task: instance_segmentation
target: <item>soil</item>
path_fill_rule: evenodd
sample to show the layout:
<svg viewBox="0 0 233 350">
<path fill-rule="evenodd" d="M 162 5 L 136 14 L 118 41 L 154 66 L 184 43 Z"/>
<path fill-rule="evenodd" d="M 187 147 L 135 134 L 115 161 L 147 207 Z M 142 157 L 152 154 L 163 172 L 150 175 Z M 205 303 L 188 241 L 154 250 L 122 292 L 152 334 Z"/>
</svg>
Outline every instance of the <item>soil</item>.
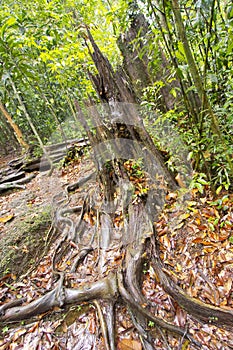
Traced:
<svg viewBox="0 0 233 350">
<path fill-rule="evenodd" d="M 65 186 L 67 185 L 71 178 L 75 178 L 79 166 L 77 162 L 69 168 L 64 169 L 59 165 L 48 178 L 47 172 L 37 172 L 35 177 L 30 183 L 26 184 L 24 190 L 18 189 L 12 190 L 5 192 L 0 195 L 0 278 L 6 274 L 12 274 L 16 277 L 26 273 L 36 262 L 40 260 L 40 255 L 46 251 L 47 237 L 52 220 L 52 198 L 63 191 Z M 5 158 L 1 158 L 1 163 L 2 168 L 6 167 L 8 162 L 13 159 L 11 155 Z"/>
</svg>

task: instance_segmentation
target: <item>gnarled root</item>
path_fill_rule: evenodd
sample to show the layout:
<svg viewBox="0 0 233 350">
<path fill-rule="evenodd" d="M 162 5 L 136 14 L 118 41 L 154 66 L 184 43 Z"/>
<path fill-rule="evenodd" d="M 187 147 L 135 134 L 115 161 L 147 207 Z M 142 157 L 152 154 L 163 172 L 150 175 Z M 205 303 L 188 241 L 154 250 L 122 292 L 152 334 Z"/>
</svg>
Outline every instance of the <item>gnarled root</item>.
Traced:
<svg viewBox="0 0 233 350">
<path fill-rule="evenodd" d="M 233 321 L 233 312 L 208 305 L 190 297 L 171 280 L 159 258 L 159 252 L 156 248 L 155 241 L 156 237 L 151 220 L 142 202 L 122 207 L 121 218 L 125 213 L 124 222 L 124 229 L 116 235 L 114 223 L 115 213 L 108 213 L 104 211 L 94 210 L 91 206 L 90 195 L 85 197 L 83 206 L 64 208 L 64 198 L 59 202 L 60 206 L 54 219 L 55 226 L 61 228 L 62 234 L 60 239 L 54 250 L 54 255 L 52 260 L 53 272 L 60 276 L 57 286 L 45 295 L 25 305 L 25 300 L 9 302 L 0 307 L 0 322 L 12 322 L 30 318 L 58 307 L 85 302 L 92 302 L 97 309 L 106 349 L 115 350 L 115 304 L 122 301 L 126 305 L 134 326 L 140 335 L 144 349 L 153 350 L 154 333 L 147 325 L 151 321 L 166 341 L 164 331 L 186 339 L 199 349 L 202 345 L 190 335 L 187 329 L 175 325 L 153 314 L 154 305 L 142 294 L 141 279 L 144 260 L 148 259 L 150 254 L 151 260 L 158 282 L 173 299 L 192 316 L 198 320 L 219 325 L 231 326 Z M 77 288 L 69 288 L 63 285 L 63 279 L 69 275 L 68 270 L 66 276 L 63 272 L 63 267 L 59 265 L 59 260 L 72 261 L 70 268 L 71 275 L 78 276 L 79 264 L 91 251 L 99 252 L 97 262 L 94 268 L 98 269 L 98 275 L 102 277 L 92 282 L 85 282 Z M 92 211 L 96 216 L 95 220 L 88 226 L 84 234 L 81 229 L 75 232 L 74 219 L 65 217 L 66 213 L 79 214 L 78 224 L 84 224 L 84 217 Z M 105 269 L 109 251 L 115 243 L 118 239 L 117 248 L 122 251 L 120 263 L 113 263 L 112 272 L 109 272 L 111 267 Z M 77 234 L 77 240 L 71 241 Z M 121 233 L 122 241 L 118 240 Z M 71 245 L 74 251 L 70 250 Z"/>
<path fill-rule="evenodd" d="M 198 320 L 202 321 L 202 322 L 214 324 L 218 326 L 227 326 L 232 327 L 233 321 L 233 311 L 229 310 L 225 310 L 205 303 L 199 300 L 187 295 L 180 287 L 176 285 L 169 276 L 160 259 L 158 250 L 154 248 L 153 257 L 153 267 L 157 276 L 158 282 L 169 295 L 184 309 L 191 315 Z"/>
<path fill-rule="evenodd" d="M 30 318 L 37 315 L 51 310 L 55 307 L 62 307 L 62 306 L 76 303 L 80 303 L 86 301 L 90 301 L 101 298 L 102 299 L 110 299 L 116 297 L 117 291 L 116 278 L 114 274 L 112 274 L 96 282 L 86 283 L 81 287 L 76 289 L 66 288 L 62 287 L 59 282 L 57 287 L 45 295 L 30 303 L 26 305 L 12 307 L 12 302 L 5 306 L 0 317 L 0 321 L 10 322 L 17 321 Z"/>
<path fill-rule="evenodd" d="M 187 333 L 186 329 L 181 328 L 161 319 L 161 318 L 155 316 L 148 310 L 144 308 L 136 301 L 134 299 L 133 295 L 130 294 L 126 289 L 123 282 L 123 275 L 122 273 L 118 273 L 118 282 L 119 292 L 125 302 L 129 305 L 130 305 L 131 310 L 134 310 L 139 314 L 149 321 L 153 322 L 154 324 L 160 328 L 168 331 L 176 335 L 179 335 L 185 337 L 191 341 L 193 343 L 198 346 L 200 346 L 200 343 L 193 339 L 189 333 Z"/>
</svg>

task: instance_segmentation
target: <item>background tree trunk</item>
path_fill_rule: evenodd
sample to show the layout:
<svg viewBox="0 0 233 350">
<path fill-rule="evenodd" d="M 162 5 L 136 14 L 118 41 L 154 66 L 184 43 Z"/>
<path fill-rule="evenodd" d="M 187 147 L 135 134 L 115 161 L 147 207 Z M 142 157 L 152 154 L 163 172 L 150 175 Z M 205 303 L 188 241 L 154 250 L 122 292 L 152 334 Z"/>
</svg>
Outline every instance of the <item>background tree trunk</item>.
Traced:
<svg viewBox="0 0 233 350">
<path fill-rule="evenodd" d="M 41 138 L 37 131 L 31 118 L 23 101 L 18 91 L 14 82 L 10 76 L 9 77 L 10 83 L 12 88 L 19 103 L 20 107 L 21 107 L 28 122 L 31 128 L 39 143 L 40 147 L 44 153 L 45 157 L 46 157 L 51 167 L 51 169 L 53 168 L 53 164 L 47 151 L 46 148 L 45 148 Z"/>
<path fill-rule="evenodd" d="M 13 130 L 18 142 L 23 149 L 28 149 L 29 147 L 29 146 L 26 142 L 23 137 L 23 135 L 20 129 L 17 125 L 13 120 L 12 118 L 6 109 L 4 105 L 0 102 L 0 110 L 2 113 L 2 114 L 6 119 L 10 125 Z"/>
</svg>

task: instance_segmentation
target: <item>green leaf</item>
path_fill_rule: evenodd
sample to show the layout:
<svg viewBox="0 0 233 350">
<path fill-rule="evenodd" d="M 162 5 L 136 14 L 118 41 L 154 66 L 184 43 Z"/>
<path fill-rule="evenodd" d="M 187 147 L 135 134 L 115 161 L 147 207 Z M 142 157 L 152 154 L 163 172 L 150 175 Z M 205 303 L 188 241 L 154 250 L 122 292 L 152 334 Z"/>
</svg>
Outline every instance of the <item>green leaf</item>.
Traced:
<svg viewBox="0 0 233 350">
<path fill-rule="evenodd" d="M 4 36 L 6 32 L 7 29 L 12 26 L 17 22 L 16 18 L 12 17 L 11 17 L 2 25 L 0 33 L 2 39 L 4 40 Z"/>
<path fill-rule="evenodd" d="M 186 58 L 183 44 L 180 40 L 178 43 L 178 51 L 177 49 L 175 53 L 177 58 L 177 59 L 182 62 L 186 61 Z"/>
<path fill-rule="evenodd" d="M 174 88 L 170 90 L 171 95 L 175 98 L 177 97 L 177 93 L 175 88 Z"/>
<path fill-rule="evenodd" d="M 221 185 L 216 189 L 216 193 L 217 195 L 221 192 L 222 188 L 222 185 Z"/>
<path fill-rule="evenodd" d="M 5 326 L 2 328 L 2 332 L 3 334 L 8 332 L 9 330 L 8 326 Z"/>
<path fill-rule="evenodd" d="M 198 178 L 198 182 L 203 185 L 209 185 L 209 184 L 205 179 L 201 178 L 199 180 Z"/>
<path fill-rule="evenodd" d="M 219 218 L 216 218 L 213 223 L 215 226 L 219 223 Z"/>
<path fill-rule="evenodd" d="M 194 187 L 196 187 L 201 194 L 203 194 L 203 187 L 201 183 L 196 183 Z"/>
</svg>

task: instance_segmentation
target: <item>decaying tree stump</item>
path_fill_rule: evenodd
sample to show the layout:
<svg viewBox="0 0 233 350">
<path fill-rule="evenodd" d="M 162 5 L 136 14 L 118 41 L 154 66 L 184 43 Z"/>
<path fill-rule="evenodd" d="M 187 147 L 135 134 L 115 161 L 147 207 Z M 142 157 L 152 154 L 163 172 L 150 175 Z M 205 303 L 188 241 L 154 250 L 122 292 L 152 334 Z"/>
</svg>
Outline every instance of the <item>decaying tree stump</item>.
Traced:
<svg viewBox="0 0 233 350">
<path fill-rule="evenodd" d="M 99 74 L 91 77 L 97 91 L 104 104 L 93 106 L 84 111 L 76 104 L 79 119 L 87 133 L 96 170 L 85 178 L 66 188 L 66 195 L 88 182 L 93 185 L 82 200 L 82 205 L 70 207 L 66 203 L 67 197 L 54 197 L 54 228 L 60 231 L 60 240 L 54 250 L 53 261 L 53 272 L 59 279 L 55 288 L 40 298 L 28 304 L 23 300 L 8 304 L 0 306 L 0 320 L 5 322 L 26 319 L 57 307 L 85 301 L 101 300 L 105 310 L 101 315 L 101 323 L 106 349 L 115 349 L 114 330 L 115 307 L 117 303 L 123 303 L 127 306 L 134 325 L 138 332 L 145 349 L 153 350 L 153 335 L 147 326 L 149 320 L 157 327 L 187 339 L 197 348 L 202 347 L 189 333 L 187 329 L 181 328 L 152 314 L 154 306 L 141 293 L 141 276 L 144 260 L 150 261 L 156 273 L 157 280 L 179 305 L 196 318 L 205 322 L 210 321 L 217 325 L 232 325 L 233 312 L 210 306 L 189 297 L 177 287 L 167 274 L 160 260 L 156 240 L 156 233 L 154 222 L 163 205 L 165 195 L 169 189 L 176 189 L 177 185 L 164 164 L 163 159 L 146 130 L 129 89 L 123 84 L 123 80 L 116 76 L 108 60 L 104 57 L 88 31 L 91 46 L 90 51 Z M 69 284 L 75 283 L 77 268 L 86 256 L 94 251 L 98 252 L 97 274 L 81 286 L 70 288 Z M 59 260 L 68 254 L 70 260 L 71 242 L 76 248 L 69 273 L 59 270 Z M 121 252 L 121 260 L 106 268 L 106 259 L 115 245 Z M 85 226 L 85 215 L 92 216 L 92 226 Z M 121 225 L 116 228 L 115 221 L 116 217 L 121 217 Z M 72 213 L 72 218 L 66 215 Z"/>
</svg>

